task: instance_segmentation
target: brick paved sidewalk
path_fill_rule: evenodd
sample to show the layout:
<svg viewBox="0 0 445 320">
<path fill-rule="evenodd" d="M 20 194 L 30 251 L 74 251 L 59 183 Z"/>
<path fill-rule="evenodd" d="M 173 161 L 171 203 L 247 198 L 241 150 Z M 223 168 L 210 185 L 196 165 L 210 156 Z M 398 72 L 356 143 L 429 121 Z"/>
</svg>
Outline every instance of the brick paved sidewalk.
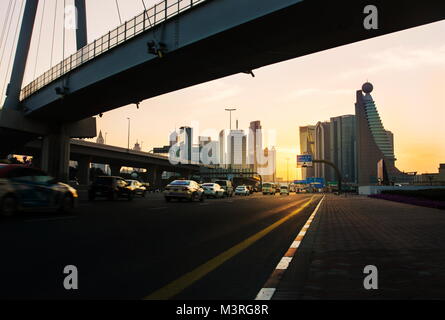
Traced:
<svg viewBox="0 0 445 320">
<path fill-rule="evenodd" d="M 445 212 L 441 210 L 414 206 L 384 200 L 355 196 L 341 196 L 327 195 L 317 215 L 276 292 L 273 299 L 445 299 Z M 363 283 L 365 276 L 363 270 L 366 265 L 374 265 L 378 268 L 379 290 L 364 290 Z"/>
</svg>

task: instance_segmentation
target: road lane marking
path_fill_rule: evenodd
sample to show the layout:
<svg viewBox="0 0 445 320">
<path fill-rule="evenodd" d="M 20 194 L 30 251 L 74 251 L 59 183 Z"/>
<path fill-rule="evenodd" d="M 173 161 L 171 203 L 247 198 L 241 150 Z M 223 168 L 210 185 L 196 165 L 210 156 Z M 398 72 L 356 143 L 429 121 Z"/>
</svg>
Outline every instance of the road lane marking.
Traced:
<svg viewBox="0 0 445 320">
<path fill-rule="evenodd" d="M 276 268 L 278 270 L 286 270 L 288 267 L 291 261 L 292 261 L 292 257 L 283 257 L 278 264 Z"/>
<path fill-rule="evenodd" d="M 276 290 L 275 288 L 265 288 L 261 289 L 257 296 L 258 299 L 256 300 L 271 300 L 271 299 L 274 294 Z"/>
<path fill-rule="evenodd" d="M 163 287 L 145 297 L 144 300 L 166 300 L 172 298 L 197 281 L 201 279 L 209 273 L 217 268 L 227 261 L 243 251 L 298 214 L 313 202 L 314 197 L 312 197 L 298 208 L 286 216 L 234 246 L 215 257 L 188 273 L 187 273 Z"/>
<path fill-rule="evenodd" d="M 291 245 L 289 250 L 287 251 L 285 255 L 280 261 L 275 270 L 266 282 L 264 286 L 258 293 L 255 300 L 271 300 L 284 274 L 284 271 L 288 269 L 289 265 L 293 258 L 304 237 L 320 207 L 325 197 L 323 196 L 314 211 L 308 219 L 298 235 Z"/>
</svg>

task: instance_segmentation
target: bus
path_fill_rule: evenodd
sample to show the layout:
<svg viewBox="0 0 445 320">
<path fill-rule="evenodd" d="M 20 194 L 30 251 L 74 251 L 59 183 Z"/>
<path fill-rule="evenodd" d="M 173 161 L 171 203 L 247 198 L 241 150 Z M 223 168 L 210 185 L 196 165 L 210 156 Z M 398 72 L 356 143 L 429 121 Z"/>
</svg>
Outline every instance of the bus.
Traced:
<svg viewBox="0 0 445 320">
<path fill-rule="evenodd" d="M 275 195 L 277 186 L 273 183 L 266 182 L 268 183 L 262 183 L 262 191 L 263 195 L 269 194 L 270 195 Z"/>
</svg>

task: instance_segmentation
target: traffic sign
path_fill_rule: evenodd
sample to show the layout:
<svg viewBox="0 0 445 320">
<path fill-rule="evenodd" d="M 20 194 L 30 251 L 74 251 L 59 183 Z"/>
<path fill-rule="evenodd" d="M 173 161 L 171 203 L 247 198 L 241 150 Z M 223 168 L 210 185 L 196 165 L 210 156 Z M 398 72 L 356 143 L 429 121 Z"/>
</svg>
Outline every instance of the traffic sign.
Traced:
<svg viewBox="0 0 445 320">
<path fill-rule="evenodd" d="M 297 168 L 313 167 L 313 160 L 312 155 L 308 154 L 304 155 L 298 155 L 297 158 Z"/>
</svg>

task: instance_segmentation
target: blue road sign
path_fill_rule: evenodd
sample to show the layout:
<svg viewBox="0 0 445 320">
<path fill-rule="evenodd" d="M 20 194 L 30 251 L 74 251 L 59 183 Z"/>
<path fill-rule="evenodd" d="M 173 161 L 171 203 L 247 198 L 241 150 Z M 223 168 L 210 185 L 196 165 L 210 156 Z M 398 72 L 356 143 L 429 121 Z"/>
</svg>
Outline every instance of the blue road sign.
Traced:
<svg viewBox="0 0 445 320">
<path fill-rule="evenodd" d="M 312 155 L 308 154 L 306 155 L 297 155 L 297 166 L 298 168 L 307 167 L 312 167 L 313 165 L 313 160 Z"/>
</svg>

